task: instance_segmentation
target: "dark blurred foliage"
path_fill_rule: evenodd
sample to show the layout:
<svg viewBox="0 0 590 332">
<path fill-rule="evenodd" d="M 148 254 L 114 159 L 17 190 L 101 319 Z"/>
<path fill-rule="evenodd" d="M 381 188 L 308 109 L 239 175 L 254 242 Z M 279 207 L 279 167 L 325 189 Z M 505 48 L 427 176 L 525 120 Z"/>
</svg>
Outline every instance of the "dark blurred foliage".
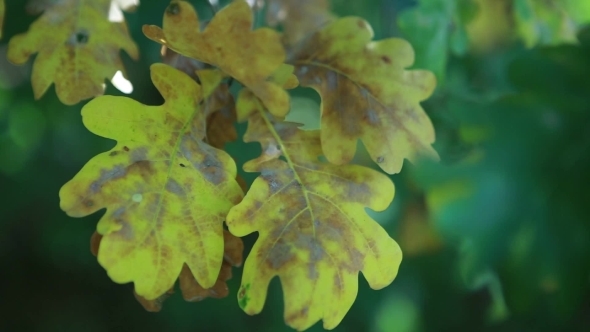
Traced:
<svg viewBox="0 0 590 332">
<path fill-rule="evenodd" d="M 460 28 L 473 9 L 461 6 L 457 15 L 431 1 L 418 12 L 407 11 L 416 1 L 389 0 L 333 1 L 336 14 L 364 16 L 374 27 L 376 39 L 402 35 L 412 41 L 417 51 L 417 68 L 433 69 L 440 81 L 436 93 L 423 105 L 435 124 L 441 163 L 405 163 L 402 173 L 392 176 L 398 190 L 391 208 L 374 216 L 401 245 L 405 254 L 398 277 L 392 285 L 381 291 L 372 291 L 361 276 L 358 299 L 336 331 L 590 331 L 590 176 L 590 27 L 577 34 L 581 43 L 526 49 L 517 41 L 481 52 L 469 52 L 467 33 Z M 82 219 L 68 218 L 59 208 L 58 190 L 92 157 L 115 143 L 93 135 L 81 125 L 80 106 L 63 106 L 52 89 L 40 100 L 34 101 L 30 81 L 30 65 L 15 68 L 5 60 L 7 42 L 12 35 L 25 31 L 34 18 L 25 14 L 24 1 L 8 0 L 4 39 L 0 41 L 0 265 L 0 331 L 288 331 L 282 320 L 282 295 L 278 279 L 272 282 L 264 312 L 250 318 L 239 309 L 235 295 L 242 271 L 235 269 L 228 298 L 186 304 L 178 293 L 167 300 L 161 313 L 147 313 L 134 298 L 131 285 L 117 285 L 110 280 L 89 250 L 89 239 L 102 212 Z M 132 36 L 140 46 L 142 60 L 135 62 L 123 55 L 134 90 L 131 97 L 147 104 L 158 104 L 162 101 L 149 80 L 149 64 L 160 61 L 160 46 L 141 35 L 142 24 L 160 24 L 167 1 L 144 0 L 136 13 L 126 15 Z M 318 97 L 311 90 L 296 89 L 292 117 L 310 124 L 317 123 Z M 233 143 L 226 148 L 240 164 L 256 155 L 260 148 L 255 144 Z M 203 1 L 191 1 L 204 16 L 212 14 Z M 106 94 L 122 95 L 108 83 Z M 247 253 L 256 236 L 245 238 Z M 369 164 L 361 152 L 356 162 Z M 322 331 L 320 322 L 309 331 Z M 244 175 L 250 183 L 254 174 Z M 397 25 L 396 16 L 404 12 Z M 238 125 L 240 136 L 245 127 Z"/>
</svg>

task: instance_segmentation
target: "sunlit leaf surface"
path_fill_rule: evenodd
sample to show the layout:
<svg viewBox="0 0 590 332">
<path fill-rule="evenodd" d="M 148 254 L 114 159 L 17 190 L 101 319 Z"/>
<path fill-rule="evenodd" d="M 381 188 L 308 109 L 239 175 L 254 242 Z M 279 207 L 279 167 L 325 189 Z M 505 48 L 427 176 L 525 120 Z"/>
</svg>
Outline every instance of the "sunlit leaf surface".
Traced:
<svg viewBox="0 0 590 332">
<path fill-rule="evenodd" d="M 104 208 L 108 209 L 96 229 L 103 236 L 97 258 L 114 281 L 119 283 L 134 282 L 136 293 L 147 300 L 154 300 L 170 290 L 185 263 L 203 289 L 215 286 L 222 263 L 224 250 L 223 223 L 228 210 L 242 198 L 242 191 L 236 181 L 236 165 L 228 154 L 203 142 L 207 115 L 202 106 L 202 99 L 210 97 L 203 92 L 213 90 L 214 85 L 201 77 L 203 88 L 185 74 L 164 64 L 154 64 L 152 68 L 152 80 L 166 101 L 162 106 L 146 106 L 128 98 L 107 96 L 96 98 L 82 109 L 84 125 L 95 134 L 119 141 L 114 148 L 91 159 L 73 179 L 63 186 L 60 192 L 61 206 L 71 217 L 82 217 Z"/>
</svg>

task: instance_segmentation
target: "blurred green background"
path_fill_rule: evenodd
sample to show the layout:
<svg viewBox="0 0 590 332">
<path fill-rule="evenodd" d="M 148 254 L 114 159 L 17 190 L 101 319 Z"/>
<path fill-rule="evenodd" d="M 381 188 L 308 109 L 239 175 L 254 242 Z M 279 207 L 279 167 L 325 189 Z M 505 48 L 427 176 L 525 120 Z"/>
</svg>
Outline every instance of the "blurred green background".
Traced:
<svg viewBox="0 0 590 332">
<path fill-rule="evenodd" d="M 555 33 L 564 23 L 528 7 L 532 1 L 478 0 L 375 0 L 357 1 L 333 0 L 333 11 L 338 15 L 360 15 L 372 24 L 377 39 L 401 36 L 411 41 L 417 52 L 416 68 L 433 70 L 439 81 L 436 93 L 423 105 L 436 126 L 441 163 L 405 163 L 402 173 L 392 176 L 398 192 L 389 210 L 372 214 L 402 247 L 404 257 L 397 280 L 381 291 L 371 290 L 361 275 L 358 299 L 336 331 L 590 331 L 590 91 L 590 28 L 582 25 L 572 31 Z M 8 0 L 3 38 L 0 42 L 0 299 L 0 331 L 290 331 L 283 323 L 282 293 L 277 278 L 272 281 L 263 313 L 250 318 L 239 309 L 235 295 L 242 271 L 235 268 L 229 298 L 185 304 L 178 292 L 166 301 L 160 313 L 147 313 L 132 296 L 132 285 L 114 285 L 89 251 L 89 239 L 102 212 L 82 219 L 69 218 L 59 208 L 58 190 L 94 155 L 111 148 L 115 143 L 93 135 L 81 125 L 80 107 L 62 105 L 51 88 L 40 101 L 34 101 L 29 78 L 31 65 L 16 67 L 6 61 L 6 46 L 11 36 L 25 31 L 34 18 L 25 14 L 25 1 Z M 167 0 L 144 0 L 136 12 L 126 15 L 132 36 L 140 47 L 141 59 L 136 62 L 123 55 L 134 90 L 130 97 L 147 104 L 158 104 L 162 101 L 149 79 L 149 65 L 160 60 L 159 45 L 142 36 L 142 24 L 160 24 Z M 294 93 L 292 118 L 312 126 L 317 123 L 319 98 L 312 90 L 298 88 Z M 235 142 L 226 147 L 240 164 L 257 155 L 260 146 Z M 202 0 L 193 2 L 204 17 L 212 14 Z M 571 16 L 583 22 L 583 8 L 569 8 Z M 361 151 L 356 162 L 374 167 Z M 108 82 L 106 94 L 122 95 Z M 246 238 L 246 253 L 256 238 L 255 234 Z M 250 184 L 256 174 L 243 174 Z M 320 322 L 309 331 L 323 331 Z M 511 2 L 505 9 L 492 7 Z M 238 124 L 240 135 L 246 128 Z"/>
</svg>

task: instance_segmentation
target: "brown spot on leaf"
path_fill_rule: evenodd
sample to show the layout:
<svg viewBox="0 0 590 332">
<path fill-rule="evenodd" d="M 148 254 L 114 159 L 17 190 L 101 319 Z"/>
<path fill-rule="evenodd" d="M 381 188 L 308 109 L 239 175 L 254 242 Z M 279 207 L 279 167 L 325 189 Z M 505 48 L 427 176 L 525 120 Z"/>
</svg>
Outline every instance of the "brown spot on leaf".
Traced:
<svg viewBox="0 0 590 332">
<path fill-rule="evenodd" d="M 291 260 L 295 258 L 294 254 L 291 250 L 291 246 L 282 242 L 280 239 L 270 250 L 268 254 L 267 262 L 272 269 L 277 270 L 281 268 L 284 265 Z"/>
<path fill-rule="evenodd" d="M 391 64 L 392 62 L 390 57 L 384 55 L 384 56 L 381 57 L 382 61 L 386 63 L 387 64 Z"/>
<path fill-rule="evenodd" d="M 196 164 L 196 168 L 200 170 L 205 178 L 210 182 L 214 184 L 218 184 L 222 182 L 226 179 L 226 175 L 224 171 L 223 167 L 220 161 L 211 153 L 207 153 L 204 158 L 202 162 L 197 165 Z"/>
<path fill-rule="evenodd" d="M 337 92 L 338 88 L 338 75 L 336 72 L 332 71 L 326 71 L 326 78 L 325 76 L 326 82 L 326 86 L 328 90 L 332 91 Z"/>
<path fill-rule="evenodd" d="M 365 255 L 362 253 L 357 249 L 353 247 L 349 247 L 347 251 L 348 251 L 349 261 L 350 265 L 349 266 L 350 272 L 355 273 L 362 270 L 364 266 L 364 261 Z"/>
<path fill-rule="evenodd" d="M 140 161 L 144 161 L 148 160 L 147 153 L 148 155 L 148 151 L 146 147 L 142 147 L 133 150 L 130 155 L 130 162 L 133 163 Z"/>
<path fill-rule="evenodd" d="M 342 280 L 340 275 L 337 273 L 334 274 L 333 283 L 336 295 L 337 294 L 341 292 L 342 292 L 343 288 Z"/>
<path fill-rule="evenodd" d="M 304 305 L 301 309 L 296 311 L 285 317 L 285 321 L 287 322 L 291 322 L 300 320 L 308 315 L 309 307 L 309 305 Z"/>
<path fill-rule="evenodd" d="M 183 196 L 185 195 L 185 191 L 182 187 L 177 181 L 173 179 L 169 179 L 166 184 L 166 190 L 169 192 L 179 196 Z"/>
<path fill-rule="evenodd" d="M 84 29 L 81 29 L 71 34 L 66 43 L 67 45 L 74 46 L 84 45 L 88 43 L 89 41 L 90 36 L 88 30 Z"/>
<path fill-rule="evenodd" d="M 130 171 L 136 172 L 146 179 L 150 177 L 155 171 L 155 170 L 152 166 L 151 162 L 147 160 L 141 160 L 134 163 L 129 166 L 129 171 L 132 172 Z"/>
<path fill-rule="evenodd" d="M 166 9 L 166 14 L 169 15 L 177 15 L 180 13 L 181 9 L 178 3 L 176 2 L 171 2 Z"/>
<path fill-rule="evenodd" d="M 380 123 L 378 114 L 375 110 L 371 109 L 368 109 L 366 112 L 365 118 L 370 125 L 376 125 Z"/>
<path fill-rule="evenodd" d="M 101 239 L 102 239 L 102 235 L 95 231 L 92 235 L 90 239 L 90 250 L 92 254 L 96 257 L 98 255 Z"/>
<path fill-rule="evenodd" d="M 148 300 L 145 298 L 137 294 L 135 291 L 133 292 L 136 299 L 144 308 L 146 311 L 151 312 L 159 312 L 162 308 L 163 303 L 170 295 L 174 293 L 174 289 L 170 289 L 164 294 L 157 298 L 152 300 Z"/>
<path fill-rule="evenodd" d="M 108 182 L 125 176 L 126 172 L 125 167 L 121 164 L 117 164 L 111 169 L 105 170 L 107 169 L 102 169 L 99 179 L 91 183 L 90 188 L 90 193 L 94 194 L 98 193 L 103 186 Z"/>
</svg>

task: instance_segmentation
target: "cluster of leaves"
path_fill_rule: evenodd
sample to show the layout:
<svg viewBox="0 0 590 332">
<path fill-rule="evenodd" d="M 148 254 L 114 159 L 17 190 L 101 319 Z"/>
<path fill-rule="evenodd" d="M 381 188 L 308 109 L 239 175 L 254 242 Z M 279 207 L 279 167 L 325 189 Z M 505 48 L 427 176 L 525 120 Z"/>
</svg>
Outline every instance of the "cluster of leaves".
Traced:
<svg viewBox="0 0 590 332">
<path fill-rule="evenodd" d="M 590 2 L 583 0 L 418 0 L 418 6 L 401 13 L 398 19 L 399 28 L 416 49 L 418 55 L 416 64 L 421 68 L 431 69 L 440 80 L 444 79 L 449 54 L 461 56 L 469 52 L 487 52 L 501 45 L 517 40 L 521 41 L 529 48 L 539 45 L 557 45 L 563 43 L 577 43 L 576 33 L 581 26 L 590 22 Z"/>
<path fill-rule="evenodd" d="M 540 321 L 560 322 L 560 329 L 575 315 L 588 288 L 590 234 L 587 219 L 587 194 L 580 184 L 588 181 L 590 165 L 588 90 L 590 29 L 580 32 L 579 25 L 589 22 L 590 10 L 586 1 L 479 1 L 479 6 L 464 12 L 467 7 L 455 7 L 443 1 L 421 1 L 420 5 L 401 14 L 399 24 L 405 37 L 414 42 L 418 52 L 418 61 L 444 79 L 435 96 L 424 108 L 430 110 L 437 129 L 437 150 L 441 155 L 442 163 L 424 163 L 405 173 L 424 209 L 409 207 L 402 224 L 427 219 L 421 231 L 422 247 L 413 250 L 437 250 L 440 239 L 458 251 L 457 272 L 467 289 L 487 288 L 493 301 L 488 318 L 496 322 L 503 321 L 510 315 L 517 319 L 538 311 L 547 312 L 551 318 L 543 317 Z M 525 49 L 518 45 L 479 44 L 480 40 L 511 41 L 516 37 L 524 41 Z M 432 23 L 442 21 L 440 13 L 447 13 L 446 22 L 437 27 L 414 24 L 411 17 Z M 462 27 L 455 25 L 464 20 L 468 47 L 463 49 Z M 404 233 L 413 231 L 404 227 L 399 241 L 405 253 L 409 253 L 404 242 Z M 525 21 L 535 27 L 534 34 L 526 34 L 522 27 Z M 525 19 L 522 13 L 526 8 L 536 14 Z M 489 38 L 477 39 L 478 34 L 486 32 Z M 444 3 L 447 11 L 433 10 Z M 569 22 L 567 30 L 560 30 L 564 22 Z"/>
<path fill-rule="evenodd" d="M 228 296 L 232 268 L 242 265 L 243 237 L 258 231 L 258 239 L 245 261 L 240 290 L 236 290 L 239 306 L 250 315 L 262 311 L 270 280 L 278 275 L 284 291 L 285 322 L 300 331 L 323 319 L 325 329 L 337 326 L 356 299 L 360 271 L 374 290 L 387 286 L 395 278 L 402 258 L 400 247 L 364 210 L 383 210 L 393 201 L 394 185 L 384 173 L 399 173 L 404 160 L 431 159 L 398 176 L 397 189 L 406 198 L 399 238 L 405 257 L 453 246 L 458 252 L 457 268 L 468 289 L 487 287 L 492 297 L 491 319 L 502 320 L 510 311 L 524 311 L 538 301 L 538 290 L 560 296 L 553 304 L 567 316 L 579 301 L 589 272 L 588 225 L 579 220 L 589 196 L 576 185 L 589 180 L 588 127 L 588 38 L 575 38 L 579 26 L 590 21 L 590 6 L 585 0 L 420 0 L 417 6 L 400 13 L 397 21 L 403 35 L 416 48 L 416 67 L 433 71 L 407 70 L 414 62 L 414 51 L 407 41 L 396 38 L 374 41 L 372 27 L 360 17 L 336 18 L 325 0 L 285 0 L 233 1 L 207 21 L 188 2 L 173 0 L 164 13 L 163 27 L 143 26 L 145 36 L 162 45 L 162 62 L 150 66 L 152 81 L 165 100 L 163 105 L 147 106 L 125 97 L 104 96 L 105 80 L 126 76 L 119 53 L 122 49 L 135 59 L 139 51 L 129 34 L 122 12 L 138 4 L 134 0 L 62 1 L 34 0 L 28 6 L 30 13 L 42 13 L 27 33 L 15 36 L 9 43 L 8 60 L 22 65 L 36 53 L 31 84 L 37 100 L 55 83 L 58 98 L 68 106 L 97 96 L 82 109 L 83 123 L 94 134 L 117 141 L 115 147 L 92 158 L 60 192 L 61 208 L 75 218 L 106 209 L 91 240 L 92 252 L 114 282 L 135 284 L 135 298 L 149 311 L 159 311 L 178 281 L 184 300 L 191 301 Z M 25 127 L 42 134 L 45 124 L 43 115 L 26 103 L 8 115 L 9 130 L 1 137 L 0 146 L 14 165 L 0 165 L 4 173 L 19 167 L 19 150 L 30 152 L 38 143 L 42 135 L 23 135 Z M 293 88 L 311 87 L 321 98 L 318 130 L 285 120 L 293 114 Z M 234 123 L 248 123 L 243 141 L 260 143 L 262 153 L 242 166 L 245 172 L 259 173 L 250 187 L 237 174 L 237 164 L 225 150 L 226 144 L 239 138 Z M 516 41 L 534 49 L 509 66 L 505 54 L 491 58 L 486 54 Z M 436 76 L 439 83 L 436 95 L 424 104 L 436 125 L 439 156 L 432 147 L 435 128 L 419 104 L 433 94 Z M 576 42 L 581 44 L 537 50 L 537 46 Z M 263 18 L 269 27 L 254 29 L 254 18 Z M 391 312 L 386 305 L 382 316 L 398 317 L 407 311 Z M 361 140 L 367 155 L 359 157 L 356 143 Z M 5 3 L 0 0 L 0 28 Z M 494 77 L 508 70 L 510 77 Z"/>
<path fill-rule="evenodd" d="M 372 42 L 373 32 L 368 22 L 358 17 L 337 18 L 329 12 L 328 1 L 269 1 L 266 16 L 270 26 L 282 26 L 283 34 L 266 27 L 253 29 L 254 10 L 243 0 L 234 1 L 217 12 L 211 20 L 204 23 L 189 2 L 172 0 L 164 13 L 163 26 L 145 25 L 142 32 L 149 38 L 163 45 L 164 62 L 151 65 L 151 79 L 165 101 L 161 106 L 146 106 L 126 97 L 104 96 L 104 80 L 125 72 L 119 54 L 120 49 L 137 59 L 138 49 L 130 37 L 122 13 L 130 2 L 117 0 L 82 1 L 68 0 L 56 2 L 33 1 L 30 10 L 41 15 L 26 33 L 11 38 L 7 58 L 15 64 L 23 64 L 36 52 L 32 75 L 33 92 L 38 100 L 53 83 L 60 101 L 69 105 L 94 97 L 82 110 L 83 124 L 94 134 L 118 141 L 115 147 L 92 158 L 60 191 L 61 208 L 71 217 L 82 217 L 106 209 L 91 240 L 93 252 L 112 280 L 118 283 L 134 282 L 136 299 L 149 311 L 158 311 L 178 280 L 186 301 L 226 296 L 232 266 L 242 265 L 242 237 L 258 231 L 259 237 L 246 260 L 237 302 L 248 315 L 261 312 L 270 280 L 279 275 L 285 296 L 285 322 L 292 327 L 303 331 L 321 319 L 328 330 L 338 326 L 357 296 L 359 271 L 373 289 L 382 289 L 395 279 L 402 256 L 399 246 L 364 209 L 383 210 L 393 201 L 394 185 L 387 176 L 372 168 L 351 164 L 360 139 L 372 160 L 387 174 L 400 172 L 404 159 L 439 158 L 431 145 L 435 138 L 433 124 L 419 104 L 433 93 L 436 83 L 432 72 L 406 69 L 414 63 L 414 51 L 407 41 L 395 38 Z M 316 89 L 321 98 L 321 130 L 301 130 L 301 125 L 284 120 L 290 109 L 289 90 L 299 86 Z M 237 176 L 237 165 L 223 149 L 226 142 L 236 139 L 234 121 L 249 123 L 244 142 L 260 142 L 262 154 L 242 166 L 246 172 L 261 173 L 248 189 Z M 242 86 L 235 102 L 229 86 L 238 83 Z"/>
</svg>

